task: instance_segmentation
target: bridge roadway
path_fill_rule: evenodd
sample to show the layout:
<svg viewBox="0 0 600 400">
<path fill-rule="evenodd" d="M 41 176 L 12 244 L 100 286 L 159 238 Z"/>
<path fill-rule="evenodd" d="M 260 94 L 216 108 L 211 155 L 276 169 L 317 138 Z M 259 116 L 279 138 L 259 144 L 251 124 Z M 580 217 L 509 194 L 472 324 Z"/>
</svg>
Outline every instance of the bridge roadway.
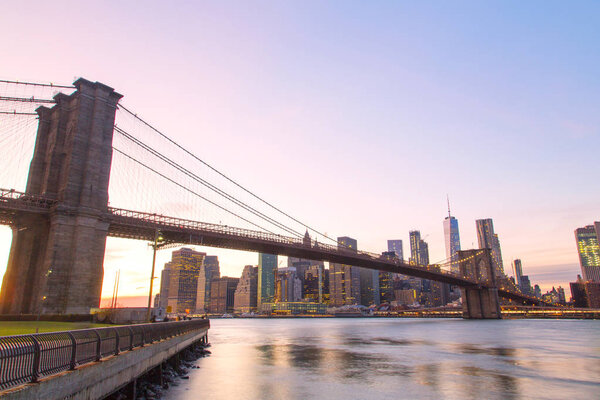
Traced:
<svg viewBox="0 0 600 400">
<path fill-rule="evenodd" d="M 107 211 L 100 217 L 109 224 L 108 235 L 114 237 L 154 241 L 156 231 L 160 230 L 166 243 L 178 243 L 258 252 L 325 261 L 408 275 L 464 287 L 488 287 L 483 283 L 431 266 L 415 265 L 381 256 L 382 255 L 314 242 L 306 243 L 301 239 L 263 232 L 165 216 L 157 214 L 108 207 Z M 0 224 L 16 226 L 29 214 L 48 214 L 56 212 L 70 213 L 70 207 L 55 200 L 7 189 L 0 189 Z M 541 300 L 514 291 L 509 287 L 498 287 L 498 294 L 505 298 L 527 304 L 539 304 Z"/>
</svg>

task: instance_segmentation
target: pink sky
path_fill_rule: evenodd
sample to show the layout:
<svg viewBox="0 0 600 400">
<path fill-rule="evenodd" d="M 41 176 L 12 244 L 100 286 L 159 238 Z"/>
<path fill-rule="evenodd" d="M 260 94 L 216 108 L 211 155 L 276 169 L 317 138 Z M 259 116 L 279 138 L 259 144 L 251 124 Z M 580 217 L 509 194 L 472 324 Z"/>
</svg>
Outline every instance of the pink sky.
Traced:
<svg viewBox="0 0 600 400">
<path fill-rule="evenodd" d="M 429 244 L 431 261 L 445 260 L 442 221 L 446 214 L 446 193 L 450 196 L 453 214 L 459 219 L 462 248 L 477 247 L 475 219 L 492 218 L 500 238 L 506 271 L 511 272 L 510 260 L 521 257 L 525 273 L 545 290 L 574 280 L 580 271 L 573 231 L 600 218 L 600 187 L 597 176 L 597 153 L 600 143 L 598 25 L 591 12 L 564 4 L 544 5 L 545 19 L 532 4 L 486 6 L 395 4 L 285 2 L 174 4 L 147 2 L 143 6 L 118 2 L 91 3 L 43 2 L 5 3 L 0 19 L 3 41 L 1 78 L 69 83 L 79 76 L 108 84 L 125 96 L 122 102 L 217 168 L 290 213 L 332 235 L 356 237 L 360 249 L 382 252 L 388 239 L 403 239 L 408 254 L 408 230 L 419 229 Z M 152 254 L 146 243 L 108 239 L 103 296 L 110 298 L 115 271 L 121 269 L 122 296 L 143 296 L 147 291 Z M 257 254 L 198 248 L 220 257 L 223 275 L 240 276 L 244 264 L 257 264 Z M 0 228 L 0 275 L 11 243 L 9 228 Z M 193 212 L 210 222 L 218 222 L 223 216 L 204 207 Z M 131 176 L 110 177 L 116 188 L 125 187 Z M 170 257 L 169 250 L 159 251 L 159 270 Z M 138 207 L 163 207 L 151 199 Z"/>
</svg>

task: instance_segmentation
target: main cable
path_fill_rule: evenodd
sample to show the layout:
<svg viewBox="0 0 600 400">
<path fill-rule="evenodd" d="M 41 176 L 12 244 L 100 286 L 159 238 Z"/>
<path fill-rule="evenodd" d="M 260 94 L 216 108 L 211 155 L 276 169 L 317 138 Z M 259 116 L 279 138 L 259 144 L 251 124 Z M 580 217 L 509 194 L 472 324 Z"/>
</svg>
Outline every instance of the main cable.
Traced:
<svg viewBox="0 0 600 400">
<path fill-rule="evenodd" d="M 302 234 L 297 232 L 291 228 L 268 216 L 262 213 L 251 206 L 237 199 L 221 189 L 201 178 L 186 168 L 165 156 L 159 152 L 119 127 L 115 126 L 115 131 L 124 136 L 124 137 L 161 160 L 198 182 L 207 187 L 216 193 L 224 197 L 228 200 L 246 210 L 292 235 L 302 238 Z"/>
<path fill-rule="evenodd" d="M 150 124 L 121 104 L 119 104 L 118 108 L 121 108 L 142 123 L 154 131 L 162 137 L 213 171 L 225 179 L 268 206 L 306 228 L 338 244 L 341 244 L 335 239 L 333 239 L 304 223 L 298 220 L 280 209 L 257 195 L 251 191 L 227 176 L 183 147 Z"/>
<path fill-rule="evenodd" d="M 176 185 L 196 196 L 237 217 L 264 231 L 265 231 L 274 235 L 278 235 L 277 234 L 241 216 L 210 200 L 198 193 L 184 186 L 161 173 L 149 166 L 126 153 L 113 146 L 113 150 L 117 152 L 154 173 Z"/>
<path fill-rule="evenodd" d="M 35 86 L 50 87 L 57 88 L 61 88 L 76 89 L 76 86 L 70 85 L 57 85 L 50 82 L 51 83 L 40 83 L 34 82 L 18 81 L 4 80 L 0 80 L 0 83 L 15 84 L 26 85 Z"/>
</svg>

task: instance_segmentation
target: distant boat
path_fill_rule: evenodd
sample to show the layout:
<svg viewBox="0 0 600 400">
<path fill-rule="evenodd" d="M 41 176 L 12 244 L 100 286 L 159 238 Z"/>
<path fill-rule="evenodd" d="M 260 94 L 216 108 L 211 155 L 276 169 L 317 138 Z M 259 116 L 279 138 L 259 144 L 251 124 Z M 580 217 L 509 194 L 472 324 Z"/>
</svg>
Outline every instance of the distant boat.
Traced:
<svg viewBox="0 0 600 400">
<path fill-rule="evenodd" d="M 235 317 L 231 314 L 226 313 L 222 315 L 221 318 L 233 318 Z"/>
</svg>

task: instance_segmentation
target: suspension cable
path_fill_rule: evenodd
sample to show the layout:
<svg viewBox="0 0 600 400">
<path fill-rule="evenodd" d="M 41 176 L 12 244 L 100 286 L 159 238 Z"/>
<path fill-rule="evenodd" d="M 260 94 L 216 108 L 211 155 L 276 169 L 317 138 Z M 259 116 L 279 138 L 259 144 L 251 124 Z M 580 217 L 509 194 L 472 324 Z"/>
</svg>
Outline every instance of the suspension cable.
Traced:
<svg viewBox="0 0 600 400">
<path fill-rule="evenodd" d="M 9 115 L 13 115 L 30 116 L 38 116 L 38 114 L 37 113 L 23 112 L 17 112 L 16 110 L 14 111 L 0 111 L 0 114 Z"/>
<path fill-rule="evenodd" d="M 133 136 L 117 126 L 114 126 L 115 130 L 126 138 L 166 163 L 218 194 L 224 197 L 228 200 L 266 221 L 287 232 L 300 238 L 303 238 L 302 234 L 272 218 L 262 213 L 251 206 L 243 202 L 212 184 L 201 178 L 186 168 L 175 162 Z"/>
<path fill-rule="evenodd" d="M 124 152 L 113 146 L 113 150 L 121 154 L 131 160 L 142 166 L 163 178 L 178 186 L 196 196 L 225 211 L 241 219 L 262 230 L 275 235 L 277 234 L 241 216 L 210 200 L 198 193 L 184 186 L 161 173 L 149 166 L 131 156 Z"/>
<path fill-rule="evenodd" d="M 225 179 L 268 206 L 294 221 L 299 224 L 312 231 L 338 244 L 340 243 L 336 240 L 302 222 L 283 211 L 269 202 L 260 197 L 251 191 L 227 176 L 183 147 L 153 126 L 131 111 L 121 104 L 119 104 L 119 108 L 121 108 L 132 116 L 178 148 L 186 153 Z"/>
<path fill-rule="evenodd" d="M 20 102 L 41 103 L 56 103 L 56 101 L 52 99 L 37 99 L 33 96 L 29 98 L 25 97 L 12 97 L 0 96 L 0 101 L 15 102 Z"/>
<path fill-rule="evenodd" d="M 38 83 L 34 82 L 18 81 L 4 80 L 0 80 L 0 83 L 17 84 L 24 85 L 37 86 L 48 87 L 61 88 L 76 89 L 76 87 L 72 85 L 59 85 L 51 83 Z"/>
</svg>

